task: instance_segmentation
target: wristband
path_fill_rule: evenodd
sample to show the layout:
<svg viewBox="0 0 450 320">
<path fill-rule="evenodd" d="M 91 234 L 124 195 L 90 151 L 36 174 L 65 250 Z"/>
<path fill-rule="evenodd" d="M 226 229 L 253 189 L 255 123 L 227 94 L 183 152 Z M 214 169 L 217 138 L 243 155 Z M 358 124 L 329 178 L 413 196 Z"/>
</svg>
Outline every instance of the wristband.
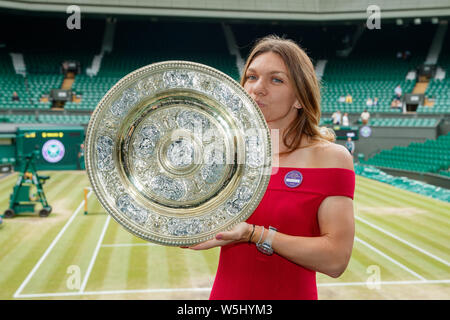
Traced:
<svg viewBox="0 0 450 320">
<path fill-rule="evenodd" d="M 251 240 L 255 230 L 255 224 L 253 224 L 253 229 L 248 241 L 249 245 L 251 242 Z"/>
</svg>

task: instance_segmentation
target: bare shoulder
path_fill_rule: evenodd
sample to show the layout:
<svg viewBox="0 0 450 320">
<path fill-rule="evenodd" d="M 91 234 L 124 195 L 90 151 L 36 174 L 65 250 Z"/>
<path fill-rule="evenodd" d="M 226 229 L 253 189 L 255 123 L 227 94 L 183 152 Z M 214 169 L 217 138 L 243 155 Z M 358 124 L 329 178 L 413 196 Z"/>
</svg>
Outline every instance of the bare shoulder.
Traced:
<svg viewBox="0 0 450 320">
<path fill-rule="evenodd" d="M 322 142 L 315 146 L 314 149 L 313 156 L 315 161 L 318 165 L 318 167 L 329 168 L 342 168 L 352 170 L 354 170 L 353 161 L 353 157 L 345 147 L 341 145 L 335 143 L 329 142 Z"/>
</svg>

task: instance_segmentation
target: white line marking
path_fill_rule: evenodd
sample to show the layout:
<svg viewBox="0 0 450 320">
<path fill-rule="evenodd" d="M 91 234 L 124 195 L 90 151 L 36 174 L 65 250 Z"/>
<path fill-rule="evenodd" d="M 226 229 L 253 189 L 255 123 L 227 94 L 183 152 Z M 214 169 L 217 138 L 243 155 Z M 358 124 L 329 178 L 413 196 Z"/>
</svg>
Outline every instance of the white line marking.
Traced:
<svg viewBox="0 0 450 320">
<path fill-rule="evenodd" d="M 382 228 L 377 226 L 370 222 L 360 217 L 356 216 L 355 217 L 356 219 L 383 233 L 405 244 L 434 259 L 446 265 L 446 266 L 450 266 L 450 263 L 447 261 L 434 255 L 423 249 L 389 232 Z"/>
<path fill-rule="evenodd" d="M 169 288 L 153 289 L 131 290 L 121 290 L 99 291 L 73 292 L 50 293 L 34 294 L 23 294 L 18 298 L 35 298 L 52 297 L 75 296 L 122 294 L 145 293 L 161 293 L 184 292 L 208 292 L 213 288 L 210 287 L 206 288 Z M 450 279 L 448 280 L 432 280 L 420 281 L 416 280 L 408 281 L 390 281 L 378 282 L 375 284 L 386 285 L 415 285 L 413 284 L 421 285 L 430 284 L 428 285 L 437 284 L 450 284 Z M 367 286 L 367 282 L 351 282 L 347 283 L 329 283 L 317 284 L 318 287 L 331 287 L 354 286 Z"/>
<path fill-rule="evenodd" d="M 109 214 L 106 219 L 106 221 L 99 239 L 93 255 L 92 257 L 89 265 L 84 279 L 80 289 L 80 293 L 83 293 L 85 289 L 88 280 L 94 264 L 96 260 L 100 247 L 104 237 L 110 221 L 111 217 Z"/>
<path fill-rule="evenodd" d="M 33 298 L 48 297 L 71 296 L 97 295 L 122 294 L 145 293 L 161 293 L 184 292 L 207 292 L 211 291 L 211 287 L 206 288 L 167 288 L 153 289 L 131 290 L 121 290 L 99 291 L 73 292 L 52 293 L 34 294 L 29 294 L 21 295 L 20 298 Z"/>
<path fill-rule="evenodd" d="M 361 243 L 377 253 L 403 269 L 416 277 L 422 280 L 422 281 L 426 281 L 426 279 L 399 262 L 385 254 L 371 245 L 355 236 L 355 240 Z"/>
<path fill-rule="evenodd" d="M 119 244 L 103 244 L 100 246 L 105 247 L 126 247 L 143 246 L 158 246 L 157 244 L 153 243 L 136 243 L 126 244 L 128 243 L 123 244 L 117 243 Z"/>
<path fill-rule="evenodd" d="M 402 285 L 421 284 L 419 285 L 426 284 L 450 284 L 450 280 L 424 280 L 426 281 L 420 280 L 413 280 L 409 281 L 386 281 L 374 282 L 370 284 L 377 285 L 375 284 L 386 285 Z M 316 285 L 319 287 L 330 287 L 351 286 L 366 286 L 368 282 L 350 282 L 348 283 L 326 283 Z"/>
<path fill-rule="evenodd" d="M 47 249 L 41 257 L 37 263 L 18 289 L 13 296 L 15 298 L 21 296 L 21 294 L 20 294 L 31 279 L 34 275 L 40 266 L 47 257 L 54 247 L 59 240 L 65 232 L 76 216 L 77 214 L 81 209 L 84 205 L 85 200 L 83 200 L 67 222 L 61 230 Z M 88 199 L 92 193 L 92 191 L 90 191 L 87 196 Z"/>
</svg>

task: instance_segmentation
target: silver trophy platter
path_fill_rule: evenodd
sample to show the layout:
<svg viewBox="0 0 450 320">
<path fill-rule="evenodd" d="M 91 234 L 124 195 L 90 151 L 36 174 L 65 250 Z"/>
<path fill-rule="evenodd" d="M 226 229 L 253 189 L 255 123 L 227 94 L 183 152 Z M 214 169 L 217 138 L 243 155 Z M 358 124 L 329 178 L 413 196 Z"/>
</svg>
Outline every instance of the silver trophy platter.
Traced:
<svg viewBox="0 0 450 320">
<path fill-rule="evenodd" d="M 182 61 L 167 61 L 146 66 L 127 75 L 111 88 L 99 103 L 93 113 L 87 129 L 86 144 L 86 169 L 93 188 L 104 209 L 120 224 L 131 233 L 148 241 L 164 245 L 177 246 L 190 246 L 210 239 L 219 232 L 230 229 L 239 222 L 244 221 L 253 213 L 265 193 L 271 173 L 271 146 L 269 130 L 259 107 L 236 81 L 216 69 L 197 63 Z"/>
</svg>

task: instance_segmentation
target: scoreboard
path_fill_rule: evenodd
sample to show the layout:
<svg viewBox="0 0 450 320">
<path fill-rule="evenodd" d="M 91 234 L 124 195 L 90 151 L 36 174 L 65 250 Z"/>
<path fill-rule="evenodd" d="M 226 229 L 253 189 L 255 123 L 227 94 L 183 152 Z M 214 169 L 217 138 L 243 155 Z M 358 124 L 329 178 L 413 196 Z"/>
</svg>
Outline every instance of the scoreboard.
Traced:
<svg viewBox="0 0 450 320">
<path fill-rule="evenodd" d="M 36 162 L 36 170 L 75 170 L 80 169 L 80 160 L 79 158 L 81 146 L 84 142 L 84 127 L 31 127 L 18 127 L 16 135 L 16 159 L 15 170 L 19 169 L 26 155 L 37 149 L 39 150 L 39 156 Z"/>
</svg>

